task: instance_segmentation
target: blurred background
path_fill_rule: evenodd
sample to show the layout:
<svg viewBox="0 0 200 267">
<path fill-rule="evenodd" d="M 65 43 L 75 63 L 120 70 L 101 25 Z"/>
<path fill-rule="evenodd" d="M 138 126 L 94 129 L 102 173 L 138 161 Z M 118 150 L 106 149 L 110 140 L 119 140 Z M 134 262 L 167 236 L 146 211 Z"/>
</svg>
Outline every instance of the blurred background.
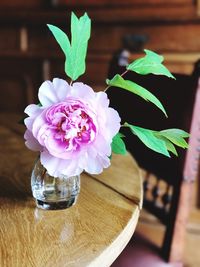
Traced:
<svg viewBox="0 0 200 267">
<path fill-rule="evenodd" d="M 143 49 L 147 48 L 165 56 L 165 65 L 174 73 L 185 74 L 189 76 L 193 73 L 195 63 L 200 59 L 200 0 L 186 0 L 99 0 L 95 1 L 89 0 L 14 0 L 0 0 L 0 112 L 22 113 L 26 105 L 33 102 L 37 103 L 37 96 L 38 88 L 44 80 L 58 77 L 66 79 L 64 71 L 64 56 L 46 25 L 47 23 L 56 25 L 69 34 L 71 10 L 79 16 L 86 11 L 92 20 L 92 32 L 88 50 L 86 73 L 78 79 L 93 87 L 95 91 L 103 90 L 106 86 L 105 81 L 110 70 L 118 66 L 122 67 L 132 60 L 143 55 Z M 195 186 L 192 192 L 192 203 L 186 237 L 184 259 L 185 266 L 200 267 L 200 256 L 198 252 L 198 245 L 200 245 L 200 222 L 198 182 L 195 182 Z M 138 231 L 146 235 L 159 246 L 162 242 L 164 230 L 164 226 L 156 219 L 143 211 L 138 227 Z"/>
<path fill-rule="evenodd" d="M 1 92 L 0 107 L 1 110 L 18 111 L 22 112 L 25 106 L 26 101 L 31 102 L 35 95 L 41 82 L 45 79 L 50 79 L 55 76 L 65 78 L 64 70 L 64 57 L 56 42 L 46 26 L 47 23 L 54 24 L 60 27 L 67 32 L 70 28 L 70 11 L 75 11 L 77 15 L 82 15 L 86 10 L 92 19 L 92 32 L 87 59 L 87 69 L 86 74 L 80 78 L 98 90 L 105 88 L 105 82 L 108 72 L 110 61 L 114 54 L 118 52 L 125 47 L 130 49 L 132 58 L 137 57 L 143 48 L 147 48 L 163 54 L 165 57 L 166 66 L 173 72 L 184 73 L 190 74 L 193 70 L 193 66 L 195 61 L 200 58 L 200 27 L 199 22 L 200 6 L 199 1 L 187 0 L 170 0 L 166 1 L 158 0 L 114 0 L 100 0 L 96 1 L 88 0 L 53 0 L 49 1 L 41 0 L 31 0 L 27 1 L 23 0 L 1 0 L 0 3 L 0 73 L 1 77 L 0 82 Z M 124 57 L 130 56 L 126 52 Z M 10 100 L 11 95 L 15 101 Z"/>
</svg>

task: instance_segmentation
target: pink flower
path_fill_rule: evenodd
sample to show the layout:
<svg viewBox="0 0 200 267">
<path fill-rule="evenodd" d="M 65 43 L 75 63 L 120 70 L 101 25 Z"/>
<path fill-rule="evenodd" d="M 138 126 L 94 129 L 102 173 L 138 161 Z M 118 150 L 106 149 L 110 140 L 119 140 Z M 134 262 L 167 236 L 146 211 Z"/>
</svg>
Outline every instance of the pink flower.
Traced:
<svg viewBox="0 0 200 267">
<path fill-rule="evenodd" d="M 118 132 L 120 128 L 120 118 L 117 111 L 109 107 L 109 100 L 106 93 L 102 92 L 95 93 L 90 87 L 82 83 L 75 82 L 71 87 L 66 81 L 56 78 L 51 82 L 46 80 L 39 89 L 39 100 L 42 106 L 31 104 L 25 109 L 25 113 L 30 116 L 24 120 L 27 128 L 24 136 L 26 140 L 25 144 L 30 149 L 41 153 L 40 158 L 41 162 L 50 175 L 57 177 L 61 175 L 65 175 L 69 176 L 78 175 L 84 170 L 92 174 L 98 174 L 102 172 L 103 168 L 107 168 L 110 164 L 109 156 L 111 155 L 111 147 L 112 139 Z"/>
</svg>

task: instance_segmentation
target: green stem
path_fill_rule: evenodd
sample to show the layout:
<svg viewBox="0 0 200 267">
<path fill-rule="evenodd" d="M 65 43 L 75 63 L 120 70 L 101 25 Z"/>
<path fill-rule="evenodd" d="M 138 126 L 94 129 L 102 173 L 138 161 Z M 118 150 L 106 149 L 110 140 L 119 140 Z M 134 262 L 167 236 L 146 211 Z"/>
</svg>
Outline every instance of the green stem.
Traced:
<svg viewBox="0 0 200 267">
<path fill-rule="evenodd" d="M 121 124 L 121 128 L 124 127 L 129 127 L 129 125 L 126 121 L 122 126 Z"/>
</svg>

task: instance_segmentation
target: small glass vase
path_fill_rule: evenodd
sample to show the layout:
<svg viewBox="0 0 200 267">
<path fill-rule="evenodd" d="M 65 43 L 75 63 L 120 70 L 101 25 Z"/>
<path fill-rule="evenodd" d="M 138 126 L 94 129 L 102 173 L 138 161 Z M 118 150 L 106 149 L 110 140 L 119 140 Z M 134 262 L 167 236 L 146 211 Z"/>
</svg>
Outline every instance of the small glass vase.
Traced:
<svg viewBox="0 0 200 267">
<path fill-rule="evenodd" d="M 38 208 L 41 208 L 47 210 L 52 210 L 63 209 L 68 208 L 75 204 L 79 194 L 80 190 L 80 175 L 69 177 L 64 176 L 58 177 L 53 177 L 49 175 L 47 171 L 40 162 L 40 158 L 36 162 L 32 172 L 31 179 L 31 185 L 33 196 L 36 200 L 36 204 Z"/>
</svg>

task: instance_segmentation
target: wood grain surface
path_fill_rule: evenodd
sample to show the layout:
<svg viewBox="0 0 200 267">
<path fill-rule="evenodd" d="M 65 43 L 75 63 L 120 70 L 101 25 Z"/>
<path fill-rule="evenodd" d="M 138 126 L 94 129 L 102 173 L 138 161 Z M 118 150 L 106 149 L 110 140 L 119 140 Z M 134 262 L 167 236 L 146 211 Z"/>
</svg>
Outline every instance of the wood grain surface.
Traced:
<svg viewBox="0 0 200 267">
<path fill-rule="evenodd" d="M 1 218 L 0 227 L 0 266 L 5 267 L 53 266 L 60 267 L 64 266 L 71 267 L 78 267 L 87 266 L 98 267 L 110 266 L 126 245 L 134 232 L 137 223 L 140 210 L 142 195 L 141 182 L 139 169 L 133 158 L 129 155 L 125 156 L 113 156 L 111 167 L 100 175 L 94 177 L 85 173 L 81 175 L 81 191 L 76 205 L 66 210 L 54 211 L 46 211 L 36 208 L 34 201 L 31 195 L 30 184 L 30 174 L 37 154 L 30 151 L 25 147 L 22 135 L 24 128 L 12 122 L 16 120 L 17 116 L 5 116 L 5 114 L 0 116 L 0 214 Z M 8 125 L 8 118 L 10 122 Z"/>
</svg>

